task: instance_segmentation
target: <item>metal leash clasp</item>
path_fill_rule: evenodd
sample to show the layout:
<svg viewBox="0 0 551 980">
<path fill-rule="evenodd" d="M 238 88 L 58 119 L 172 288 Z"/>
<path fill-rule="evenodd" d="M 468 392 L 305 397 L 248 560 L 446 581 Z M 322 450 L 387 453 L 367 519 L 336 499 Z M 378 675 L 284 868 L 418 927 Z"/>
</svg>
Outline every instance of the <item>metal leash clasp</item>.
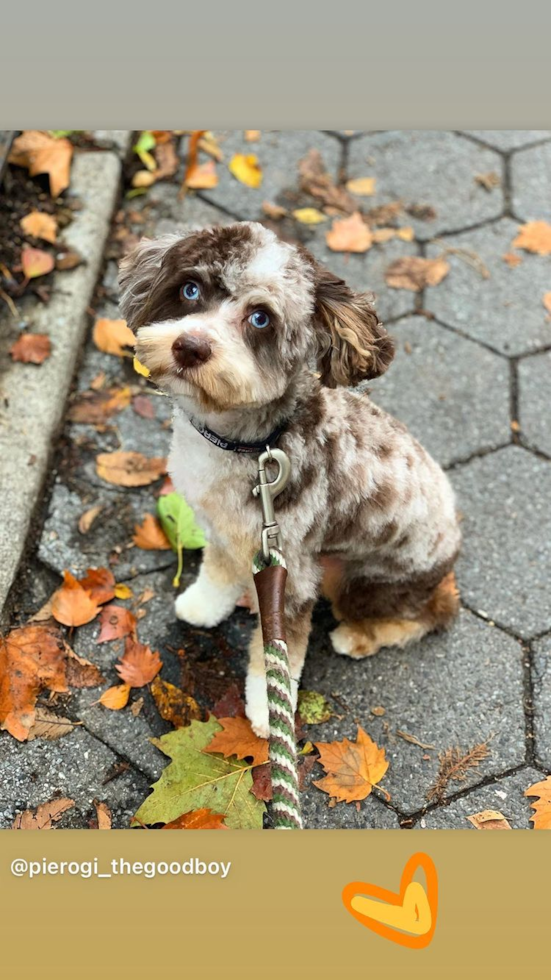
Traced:
<svg viewBox="0 0 551 980">
<path fill-rule="evenodd" d="M 259 484 L 253 488 L 253 495 L 260 498 L 263 516 L 262 549 L 264 559 L 268 563 L 270 556 L 270 547 L 274 546 L 281 549 L 280 528 L 275 518 L 274 499 L 285 487 L 289 480 L 291 465 L 288 456 L 280 449 L 271 449 L 267 446 L 266 451 L 261 454 L 258 461 L 258 474 Z M 279 470 L 275 480 L 269 482 L 266 470 L 266 464 L 271 462 L 278 463 Z"/>
</svg>

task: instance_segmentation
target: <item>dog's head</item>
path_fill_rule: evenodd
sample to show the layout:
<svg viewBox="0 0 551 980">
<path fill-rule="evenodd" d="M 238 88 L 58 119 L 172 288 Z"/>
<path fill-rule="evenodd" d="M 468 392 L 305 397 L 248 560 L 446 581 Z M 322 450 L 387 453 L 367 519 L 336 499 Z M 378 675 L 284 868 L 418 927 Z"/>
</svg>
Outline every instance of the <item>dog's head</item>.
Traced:
<svg viewBox="0 0 551 980">
<path fill-rule="evenodd" d="M 262 225 L 247 222 L 144 241 L 121 263 L 121 311 L 136 334 L 138 359 L 150 370 L 152 379 L 167 391 L 193 398 L 200 406 L 211 411 L 263 405 L 282 397 L 293 379 L 317 357 L 324 385 L 353 385 L 384 372 L 394 353 L 393 342 L 383 329 L 367 295 L 353 293 L 345 283 L 318 265 L 306 250 L 284 243 Z"/>
</svg>

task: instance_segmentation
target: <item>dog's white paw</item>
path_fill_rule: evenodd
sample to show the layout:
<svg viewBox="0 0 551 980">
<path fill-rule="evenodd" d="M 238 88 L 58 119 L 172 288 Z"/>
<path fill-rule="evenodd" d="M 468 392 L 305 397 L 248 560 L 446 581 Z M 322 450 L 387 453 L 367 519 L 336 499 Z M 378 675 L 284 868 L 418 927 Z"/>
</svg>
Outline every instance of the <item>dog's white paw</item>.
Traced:
<svg viewBox="0 0 551 980">
<path fill-rule="evenodd" d="M 338 627 L 329 634 L 334 651 L 338 654 L 356 659 L 360 659 L 372 655 L 377 652 L 377 649 L 367 637 L 360 634 L 345 623 L 341 623 Z"/>
<path fill-rule="evenodd" d="M 246 714 L 251 723 L 251 727 L 256 735 L 262 738 L 269 738 L 269 714 L 267 694 L 266 680 L 264 676 L 254 675 L 248 675 L 246 682 Z"/>
<path fill-rule="evenodd" d="M 175 601 L 175 611 L 178 619 L 186 621 L 192 625 L 210 628 L 219 624 L 232 612 L 235 604 L 235 590 L 225 592 L 199 578 L 196 582 L 187 588 Z"/>
</svg>

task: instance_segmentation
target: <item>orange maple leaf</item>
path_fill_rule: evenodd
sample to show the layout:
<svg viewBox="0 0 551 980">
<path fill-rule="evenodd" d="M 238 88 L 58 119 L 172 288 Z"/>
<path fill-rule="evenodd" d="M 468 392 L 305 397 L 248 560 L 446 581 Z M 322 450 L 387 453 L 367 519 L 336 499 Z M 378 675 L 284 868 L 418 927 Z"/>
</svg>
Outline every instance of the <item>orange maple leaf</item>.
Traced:
<svg viewBox="0 0 551 980">
<path fill-rule="evenodd" d="M 88 569 L 85 577 L 79 580 L 81 585 L 95 602 L 102 604 L 109 601 L 115 597 L 115 579 L 111 571 L 103 567 L 98 569 L 92 568 Z"/>
<path fill-rule="evenodd" d="M 530 818 L 534 825 L 534 829 L 539 830 L 551 830 L 551 776 L 533 785 L 526 790 L 524 796 L 535 796 L 540 797 L 537 801 L 530 804 L 535 812 Z"/>
<path fill-rule="evenodd" d="M 179 817 L 163 826 L 161 830 L 230 830 L 224 823 L 226 815 L 217 813 L 208 808 L 202 808 L 195 811 L 191 811 L 183 814 Z"/>
<path fill-rule="evenodd" d="M 213 739 L 205 749 L 206 752 L 221 753 L 225 758 L 234 755 L 239 759 L 251 758 L 255 767 L 267 762 L 269 757 L 268 746 L 268 741 L 257 736 L 252 730 L 249 719 L 239 717 L 218 718 L 218 723 L 224 727 L 222 731 L 215 734 Z"/>
<path fill-rule="evenodd" d="M 328 775 L 313 784 L 339 801 L 351 802 L 364 799 L 370 794 L 372 789 L 384 776 L 388 767 L 384 749 L 380 748 L 361 727 L 358 727 L 357 739 L 355 743 L 347 739 L 326 743 L 315 743 L 320 753 L 319 761 Z"/>
<path fill-rule="evenodd" d="M 89 593 L 83 586 L 69 571 L 64 571 L 64 584 L 53 595 L 51 608 L 52 614 L 57 621 L 69 627 L 75 627 L 83 625 L 93 620 L 99 612 L 99 603 L 91 597 Z"/>
<path fill-rule="evenodd" d="M 162 663 L 158 652 L 152 652 L 149 646 L 128 637 L 126 641 L 125 652 L 120 662 L 115 667 L 121 679 L 132 687 L 142 687 L 151 682 L 161 669 Z"/>
</svg>

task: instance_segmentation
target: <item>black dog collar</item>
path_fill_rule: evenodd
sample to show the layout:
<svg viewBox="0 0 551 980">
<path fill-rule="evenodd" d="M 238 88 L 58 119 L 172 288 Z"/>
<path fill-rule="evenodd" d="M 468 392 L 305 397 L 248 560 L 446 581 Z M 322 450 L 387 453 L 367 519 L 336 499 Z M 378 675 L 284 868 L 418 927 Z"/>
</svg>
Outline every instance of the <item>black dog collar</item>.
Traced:
<svg viewBox="0 0 551 980">
<path fill-rule="evenodd" d="M 235 442 L 219 435 L 215 432 L 192 417 L 189 417 L 189 421 L 196 430 L 198 432 L 211 443 L 219 448 L 230 451 L 242 454 L 258 454 L 266 450 L 266 447 L 275 445 L 285 428 L 285 424 L 281 425 L 266 437 L 260 441 L 247 443 L 245 442 Z"/>
</svg>

